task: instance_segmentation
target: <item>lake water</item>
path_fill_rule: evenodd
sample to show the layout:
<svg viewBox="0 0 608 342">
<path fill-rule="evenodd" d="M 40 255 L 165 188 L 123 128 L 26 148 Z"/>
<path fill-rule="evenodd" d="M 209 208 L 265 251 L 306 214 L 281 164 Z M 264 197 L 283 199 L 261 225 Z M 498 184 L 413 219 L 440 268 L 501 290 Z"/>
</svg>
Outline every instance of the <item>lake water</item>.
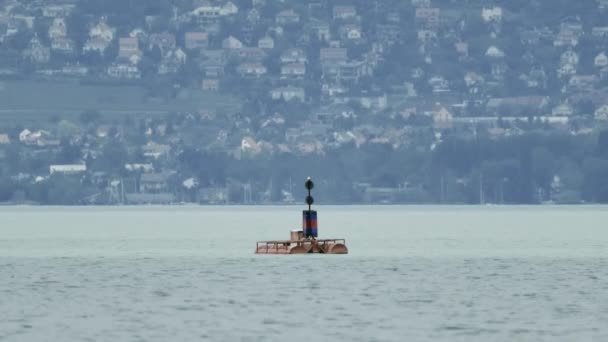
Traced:
<svg viewBox="0 0 608 342">
<path fill-rule="evenodd" d="M 0 341 L 433 341 L 608 341 L 608 207 L 318 207 L 320 237 L 347 239 L 350 255 L 257 256 L 253 254 L 256 240 L 289 238 L 289 231 L 301 225 L 301 207 L 195 207 L 52 208 L 0 207 Z"/>
</svg>

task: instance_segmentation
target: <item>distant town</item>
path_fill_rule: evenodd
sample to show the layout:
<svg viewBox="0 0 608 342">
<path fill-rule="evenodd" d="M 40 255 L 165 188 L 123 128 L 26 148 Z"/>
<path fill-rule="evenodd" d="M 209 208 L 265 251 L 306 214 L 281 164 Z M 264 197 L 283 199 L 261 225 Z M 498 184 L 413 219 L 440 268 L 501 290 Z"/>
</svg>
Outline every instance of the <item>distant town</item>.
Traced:
<svg viewBox="0 0 608 342">
<path fill-rule="evenodd" d="M 441 203 L 446 204 L 571 204 L 608 203 L 608 0 L 461 0 L 244 0 L 222 1 L 192 0 L 0 0 L 0 204 L 96 205 L 115 204 L 283 204 L 304 203 L 303 179 L 312 175 L 317 181 L 316 196 L 320 203 L 351 204 Z"/>
</svg>

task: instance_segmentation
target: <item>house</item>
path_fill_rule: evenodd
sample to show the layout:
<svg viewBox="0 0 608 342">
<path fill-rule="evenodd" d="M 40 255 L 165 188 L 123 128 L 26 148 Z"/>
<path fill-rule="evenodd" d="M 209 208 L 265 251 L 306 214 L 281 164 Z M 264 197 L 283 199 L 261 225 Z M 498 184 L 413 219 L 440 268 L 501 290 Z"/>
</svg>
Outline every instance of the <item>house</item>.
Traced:
<svg viewBox="0 0 608 342">
<path fill-rule="evenodd" d="M 546 73 L 542 67 L 536 67 L 531 70 L 528 75 L 522 75 L 518 78 L 527 84 L 526 85 L 530 88 L 546 89 L 548 80 Z"/>
<path fill-rule="evenodd" d="M 553 108 L 552 113 L 553 116 L 561 116 L 568 117 L 572 115 L 573 115 L 574 111 L 573 107 L 567 102 L 560 104 Z"/>
<path fill-rule="evenodd" d="M 291 48 L 293 49 L 288 49 L 283 52 L 280 57 L 280 61 L 284 64 L 289 63 L 307 63 L 307 58 L 306 54 L 303 49 L 295 48 Z"/>
<path fill-rule="evenodd" d="M 155 33 L 150 35 L 149 40 L 149 48 L 158 47 L 161 51 L 162 54 L 164 54 L 171 50 L 175 49 L 176 45 L 176 38 L 174 34 L 167 32 L 161 33 Z"/>
<path fill-rule="evenodd" d="M 288 87 L 282 87 L 276 88 L 270 91 L 270 97 L 274 100 L 278 100 L 282 99 L 285 101 L 297 100 L 301 102 L 305 102 L 305 92 L 304 88 L 287 86 Z"/>
<path fill-rule="evenodd" d="M 50 48 L 44 46 L 37 36 L 34 36 L 30 41 L 28 48 L 23 51 L 23 57 L 35 63 L 42 64 L 48 63 L 50 59 Z"/>
<path fill-rule="evenodd" d="M 64 165 L 51 165 L 49 166 L 49 170 L 51 175 L 56 174 L 61 174 L 66 175 L 82 173 L 87 171 L 87 168 L 85 164 L 68 164 Z"/>
<path fill-rule="evenodd" d="M 541 37 L 541 33 L 536 29 L 532 29 L 528 30 L 522 30 L 520 33 L 520 41 L 525 45 L 535 45 L 539 44 Z"/>
<path fill-rule="evenodd" d="M 322 65 L 327 64 L 337 64 L 342 62 L 346 62 L 348 60 L 347 49 L 339 47 L 331 47 L 327 48 L 320 48 L 320 61 Z"/>
<path fill-rule="evenodd" d="M 362 37 L 362 31 L 360 26 L 359 25 L 351 24 L 345 24 L 347 25 L 343 25 L 339 28 L 339 32 L 341 39 L 346 40 L 360 40 Z"/>
<path fill-rule="evenodd" d="M 258 45 L 257 43 L 258 48 L 263 49 L 269 50 L 274 49 L 275 44 L 273 39 L 269 36 L 267 35 L 258 40 Z"/>
<path fill-rule="evenodd" d="M 219 83 L 220 83 L 218 79 L 206 78 L 202 80 L 202 89 L 206 91 L 219 91 L 219 87 L 220 89 Z"/>
<path fill-rule="evenodd" d="M 489 23 L 498 23 L 502 21 L 503 15 L 503 11 L 501 7 L 495 6 L 496 7 L 492 7 L 486 8 L 487 7 L 482 8 L 481 15 L 482 18 L 484 22 Z"/>
<path fill-rule="evenodd" d="M 191 12 L 191 16 L 197 19 L 199 23 L 203 23 L 209 20 L 213 19 L 217 19 L 223 16 L 222 8 L 218 6 L 213 6 L 206 4 L 196 8 Z"/>
<path fill-rule="evenodd" d="M 265 50 L 255 47 L 244 47 L 237 50 L 236 54 L 241 61 L 246 62 L 260 62 L 264 60 L 268 56 Z"/>
<path fill-rule="evenodd" d="M 462 57 L 468 57 L 469 53 L 469 47 L 468 43 L 460 41 L 454 44 L 454 47 L 457 53 Z"/>
<path fill-rule="evenodd" d="M 9 138 L 8 134 L 0 134 L 0 145 L 5 145 L 10 144 L 10 136 Z"/>
<path fill-rule="evenodd" d="M 284 10 L 279 12 L 276 16 L 276 23 L 280 25 L 295 24 L 299 23 L 300 19 L 299 15 L 296 11 L 292 9 L 287 9 L 289 10 Z"/>
<path fill-rule="evenodd" d="M 445 78 L 439 76 L 435 76 L 431 78 L 428 81 L 429 86 L 431 87 L 434 94 L 445 93 L 450 92 L 449 83 Z"/>
<path fill-rule="evenodd" d="M 187 55 L 181 48 L 177 48 L 177 49 L 170 51 L 164 56 L 159 65 L 158 70 L 158 74 L 162 75 L 171 74 L 177 73 L 181 66 L 185 64 L 187 59 Z"/>
<path fill-rule="evenodd" d="M 453 124 L 453 115 L 443 106 L 438 105 L 437 103 L 436 107 L 432 113 L 433 124 L 433 128 L 437 130 L 443 130 L 452 128 Z"/>
<path fill-rule="evenodd" d="M 233 2 L 229 1 L 222 6 L 220 11 L 221 15 L 225 16 L 229 16 L 238 14 L 239 9 Z"/>
<path fill-rule="evenodd" d="M 608 105 L 603 105 L 595 111 L 594 115 L 597 120 L 608 121 Z"/>
<path fill-rule="evenodd" d="M 564 64 L 559 67 L 557 71 L 558 77 L 561 78 L 567 77 L 576 74 L 577 70 L 577 69 L 576 65 L 572 64 Z"/>
<path fill-rule="evenodd" d="M 599 81 L 598 77 L 594 75 L 575 75 L 570 78 L 568 85 L 568 90 L 574 91 L 587 92 L 593 90 Z"/>
<path fill-rule="evenodd" d="M 139 43 L 137 38 L 131 37 L 124 37 L 119 39 L 119 48 L 118 57 L 120 60 L 132 62 L 130 63 L 134 64 L 138 64 L 141 59 L 143 55 L 139 48 Z"/>
<path fill-rule="evenodd" d="M 107 68 L 107 74 L 109 77 L 121 79 L 137 79 L 141 78 L 141 74 L 138 67 L 130 63 L 114 63 Z"/>
<path fill-rule="evenodd" d="M 387 24 L 378 23 L 376 26 L 376 42 L 385 44 L 389 46 L 394 45 L 400 38 L 402 32 L 400 26 L 396 24 L 391 23 Z"/>
<path fill-rule="evenodd" d="M 141 175 L 140 182 L 140 192 L 145 193 L 163 193 L 168 191 L 170 182 L 172 178 L 176 173 L 175 171 L 162 171 L 164 172 L 150 173 L 146 173 Z"/>
<path fill-rule="evenodd" d="M 579 62 L 579 57 L 577 53 L 571 50 L 566 50 L 560 57 L 560 64 L 562 65 L 566 65 L 568 64 L 576 66 Z"/>
<path fill-rule="evenodd" d="M 39 147 L 48 146 L 57 146 L 60 142 L 56 140 L 50 138 L 50 133 L 44 130 L 40 130 L 33 132 L 27 129 L 25 129 L 19 133 L 19 141 L 25 145 L 32 146 L 41 146 Z"/>
<path fill-rule="evenodd" d="M 307 24 L 309 36 L 314 36 L 320 41 L 329 41 L 331 38 L 331 32 L 330 25 L 323 21 L 313 19 Z"/>
<path fill-rule="evenodd" d="M 290 63 L 288 64 L 284 64 L 281 68 L 281 77 L 284 78 L 301 78 L 305 76 L 306 72 L 306 65 L 303 63 Z"/>
<path fill-rule="evenodd" d="M 489 47 L 485 54 L 488 57 L 497 59 L 506 57 L 505 56 L 505 53 L 500 49 L 494 46 L 490 46 L 492 47 Z"/>
<path fill-rule="evenodd" d="M 129 163 L 124 165 L 125 169 L 125 170 L 131 172 L 135 172 L 150 173 L 154 171 L 154 166 L 150 163 Z"/>
<path fill-rule="evenodd" d="M 606 52 L 601 52 L 601 53 L 597 55 L 594 59 L 594 63 L 595 67 L 602 68 L 608 66 L 608 56 L 604 53 Z"/>
<path fill-rule="evenodd" d="M 601 39 L 608 37 L 608 26 L 603 26 L 599 27 L 593 27 L 592 30 L 592 36 L 596 38 Z"/>
<path fill-rule="evenodd" d="M 257 153 L 261 152 L 262 148 L 261 148 L 260 144 L 257 143 L 254 138 L 250 137 L 244 137 L 241 141 L 240 151 L 244 152 Z"/>
<path fill-rule="evenodd" d="M 415 24 L 419 29 L 423 29 L 435 31 L 438 29 L 440 16 L 440 8 L 432 8 L 420 7 L 416 8 L 415 15 Z"/>
<path fill-rule="evenodd" d="M 171 147 L 169 145 L 161 144 L 153 142 L 148 143 L 142 147 L 143 153 L 144 156 L 150 158 L 157 160 L 156 159 L 164 158 L 164 157 L 168 156 L 169 152 L 171 151 Z"/>
<path fill-rule="evenodd" d="M 105 50 L 110 44 L 111 43 L 100 37 L 95 37 L 97 38 L 92 38 L 88 40 L 87 41 L 83 47 L 83 52 L 97 52 L 102 55 Z"/>
<path fill-rule="evenodd" d="M 344 94 L 335 98 L 334 101 L 335 104 L 348 104 L 349 102 L 353 102 L 357 103 L 365 109 L 371 109 L 375 111 L 381 111 L 387 108 L 388 104 L 388 98 L 385 93 L 369 92 L 360 92 L 362 93 L 350 94 Z"/>
<path fill-rule="evenodd" d="M 508 66 L 504 61 L 500 60 L 501 61 L 496 61 L 492 63 L 491 64 L 491 74 L 495 80 L 502 80 L 507 72 L 508 70 Z"/>
<path fill-rule="evenodd" d="M 574 47 L 578 45 L 580 35 L 576 32 L 573 30 L 565 29 L 561 29 L 554 39 L 554 46 L 557 47 L 567 46 Z"/>
<path fill-rule="evenodd" d="M 353 6 L 334 6 L 332 11 L 334 20 L 340 20 L 353 19 L 357 17 L 357 12 L 355 7 Z"/>
<path fill-rule="evenodd" d="M 53 22 L 49 28 L 48 33 L 49 38 L 52 40 L 59 38 L 62 38 L 67 36 L 67 27 L 64 19 L 62 18 L 54 18 Z"/>
<path fill-rule="evenodd" d="M 189 50 L 202 49 L 207 48 L 209 43 L 209 36 L 207 32 L 185 32 L 185 48 Z"/>
<path fill-rule="evenodd" d="M 66 37 L 58 37 L 51 40 L 51 48 L 53 51 L 57 51 L 63 53 L 69 54 L 74 53 L 75 49 L 75 44 L 73 40 Z"/>
<path fill-rule="evenodd" d="M 92 51 L 97 51 L 102 54 L 114 39 L 115 33 L 116 30 L 108 25 L 103 18 L 99 23 L 91 27 L 89 31 L 89 38 L 83 47 L 83 52 Z"/>
<path fill-rule="evenodd" d="M 67 17 L 71 14 L 75 7 L 75 4 L 62 4 L 58 5 L 46 5 L 42 7 L 42 14 L 44 17 L 51 18 Z"/>
<path fill-rule="evenodd" d="M 266 74 L 267 73 L 267 69 L 263 64 L 259 63 L 241 63 L 237 68 L 237 72 L 243 77 L 259 77 Z"/>
<path fill-rule="evenodd" d="M 371 73 L 366 67 L 366 63 L 362 61 L 350 61 L 346 62 L 342 62 L 338 64 L 336 79 L 340 82 L 351 83 L 357 83 L 361 77 L 367 75 L 371 75 Z"/>
<path fill-rule="evenodd" d="M 240 49 L 243 47 L 243 43 L 239 40 L 233 36 L 228 37 L 222 41 L 222 48 L 227 50 L 236 49 Z"/>
</svg>

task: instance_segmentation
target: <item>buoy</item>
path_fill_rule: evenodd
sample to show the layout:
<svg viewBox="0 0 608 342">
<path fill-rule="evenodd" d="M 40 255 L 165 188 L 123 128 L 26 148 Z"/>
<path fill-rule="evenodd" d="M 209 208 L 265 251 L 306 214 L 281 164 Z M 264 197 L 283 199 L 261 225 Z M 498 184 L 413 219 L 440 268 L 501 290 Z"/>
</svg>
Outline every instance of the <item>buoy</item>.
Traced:
<svg viewBox="0 0 608 342">
<path fill-rule="evenodd" d="M 303 211 L 303 221 L 301 230 L 290 230 L 290 240 L 264 241 L 257 242 L 255 253 L 258 254 L 348 254 L 348 250 L 345 239 L 318 239 L 318 228 L 317 211 L 311 209 L 314 199 L 311 192 L 314 187 L 314 183 L 309 176 L 305 182 L 305 188 L 309 191 L 305 200 L 309 208 Z"/>
</svg>

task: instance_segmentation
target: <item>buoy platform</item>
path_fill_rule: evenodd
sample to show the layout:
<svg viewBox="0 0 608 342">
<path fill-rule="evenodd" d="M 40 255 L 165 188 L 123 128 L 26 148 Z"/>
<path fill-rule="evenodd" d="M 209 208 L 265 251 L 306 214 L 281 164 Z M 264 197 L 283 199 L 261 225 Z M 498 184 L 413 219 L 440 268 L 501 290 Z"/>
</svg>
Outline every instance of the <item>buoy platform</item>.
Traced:
<svg viewBox="0 0 608 342">
<path fill-rule="evenodd" d="M 267 241 L 257 242 L 255 254 L 338 254 L 348 254 L 348 249 L 344 239 L 320 239 L 318 240 L 296 240 L 274 241 Z"/>
<path fill-rule="evenodd" d="M 261 241 L 256 244 L 255 254 L 348 254 L 348 249 L 346 245 L 345 239 L 317 239 L 318 235 L 317 212 L 311 209 L 314 200 L 311 194 L 314 184 L 309 176 L 304 185 L 308 191 L 308 195 L 305 200 L 308 205 L 308 210 L 303 210 L 303 229 L 299 230 L 292 230 L 290 236 L 290 240 Z"/>
</svg>

